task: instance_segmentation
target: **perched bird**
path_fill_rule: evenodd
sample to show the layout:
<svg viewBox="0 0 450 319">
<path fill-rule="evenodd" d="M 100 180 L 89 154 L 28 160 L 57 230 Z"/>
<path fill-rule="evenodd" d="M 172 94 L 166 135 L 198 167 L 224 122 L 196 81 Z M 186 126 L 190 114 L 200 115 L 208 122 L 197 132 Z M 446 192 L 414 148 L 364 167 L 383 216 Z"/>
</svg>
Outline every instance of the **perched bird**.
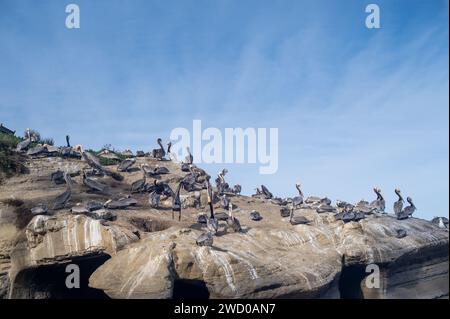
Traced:
<svg viewBox="0 0 450 319">
<path fill-rule="evenodd" d="M 181 206 L 180 191 L 183 184 L 182 180 L 177 187 L 176 191 L 174 194 L 172 204 L 172 219 L 174 219 L 174 212 L 176 212 L 176 210 L 179 214 L 179 221 L 181 221 Z"/>
<path fill-rule="evenodd" d="M 292 225 L 307 224 L 311 222 L 303 216 L 294 216 L 294 207 L 292 206 L 290 210 L 290 219 L 289 221 Z"/>
<path fill-rule="evenodd" d="M 229 206 L 231 203 L 228 197 L 224 194 L 225 195 L 222 195 L 220 202 L 221 207 L 225 209 L 229 208 Z"/>
<path fill-rule="evenodd" d="M 158 137 L 157 142 L 160 147 L 159 149 L 154 149 L 152 150 L 152 154 L 153 158 L 155 158 L 161 160 L 165 157 L 166 153 L 163 145 L 162 144 L 162 139 Z"/>
<path fill-rule="evenodd" d="M 206 233 L 202 233 L 196 240 L 196 244 L 199 246 L 212 246 L 213 244 L 213 236 L 211 232 L 204 232 Z"/>
<path fill-rule="evenodd" d="M 411 205 L 406 206 L 398 215 L 397 213 L 397 219 L 400 220 L 406 219 L 412 216 L 416 209 L 416 207 L 410 197 L 407 197 L 407 202 Z"/>
<path fill-rule="evenodd" d="M 241 227 L 240 223 L 238 219 L 234 217 L 232 211 L 233 211 L 232 204 L 230 201 L 228 209 L 229 215 L 227 221 L 228 226 L 232 228 L 234 231 L 235 232 L 239 232 L 241 231 Z"/>
<path fill-rule="evenodd" d="M 385 201 L 382 195 L 381 194 L 381 189 L 377 187 L 374 187 L 373 190 L 376 194 L 377 195 L 377 199 L 370 203 L 370 206 L 374 208 L 379 212 L 380 212 L 384 213 L 385 209 Z"/>
<path fill-rule="evenodd" d="M 402 212 L 403 206 L 404 201 L 400 193 L 400 189 L 396 187 L 395 192 L 398 197 L 398 200 L 394 203 L 393 210 L 394 208 L 394 213 L 398 215 L 399 214 Z"/>
<path fill-rule="evenodd" d="M 72 181 L 69 174 L 66 171 L 64 174 L 64 178 L 66 182 L 67 186 L 67 187 L 66 191 L 59 195 L 55 200 L 53 207 L 54 210 L 58 210 L 64 208 L 70 199 L 72 194 Z"/>
<path fill-rule="evenodd" d="M 146 172 L 143 164 L 140 165 L 141 172 L 142 170 L 143 175 L 142 179 L 137 180 L 132 183 L 131 186 L 131 193 L 139 193 L 145 191 L 146 187 Z"/>
<path fill-rule="evenodd" d="M 262 220 L 263 217 L 260 214 L 260 213 L 254 210 L 250 213 L 250 219 L 254 221 L 258 221 Z"/>
<path fill-rule="evenodd" d="M 117 167 L 118 171 L 123 172 L 128 172 L 131 167 L 136 163 L 136 159 L 134 158 L 130 158 L 122 161 Z"/>
</svg>

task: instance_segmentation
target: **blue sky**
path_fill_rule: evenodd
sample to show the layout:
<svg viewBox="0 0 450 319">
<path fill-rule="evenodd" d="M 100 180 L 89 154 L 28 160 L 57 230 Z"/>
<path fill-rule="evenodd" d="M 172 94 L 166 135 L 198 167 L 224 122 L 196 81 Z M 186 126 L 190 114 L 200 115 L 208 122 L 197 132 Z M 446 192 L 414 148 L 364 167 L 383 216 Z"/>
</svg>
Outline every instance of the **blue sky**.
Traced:
<svg viewBox="0 0 450 319">
<path fill-rule="evenodd" d="M 72 1 L 81 7 L 81 30 L 65 29 L 65 5 L 71 2 L 55 1 L 0 0 L 0 121 L 20 132 L 30 126 L 63 145 L 65 135 L 70 134 L 73 141 L 96 149 L 110 142 L 114 147 L 150 150 L 155 147 L 155 139 L 160 136 L 167 140 L 173 127 L 192 127 L 192 119 L 201 119 L 204 127 L 279 127 L 279 171 L 273 175 L 258 175 L 258 165 L 227 165 L 229 183 L 241 182 L 244 193 L 251 193 L 256 186 L 263 183 L 279 196 L 295 195 L 294 182 L 301 181 L 305 193 L 352 201 L 374 198 L 370 188 L 376 185 L 382 188 L 390 209 L 395 198 L 393 190 L 397 186 L 415 200 L 419 217 L 448 216 L 449 168 L 449 88 L 448 0 L 420 1 L 252 1 L 248 0 L 178 1 Z M 365 29 L 365 5 L 376 2 L 381 8 L 381 29 Z M 206 165 L 206 169 L 215 174 L 223 165 Z"/>
</svg>

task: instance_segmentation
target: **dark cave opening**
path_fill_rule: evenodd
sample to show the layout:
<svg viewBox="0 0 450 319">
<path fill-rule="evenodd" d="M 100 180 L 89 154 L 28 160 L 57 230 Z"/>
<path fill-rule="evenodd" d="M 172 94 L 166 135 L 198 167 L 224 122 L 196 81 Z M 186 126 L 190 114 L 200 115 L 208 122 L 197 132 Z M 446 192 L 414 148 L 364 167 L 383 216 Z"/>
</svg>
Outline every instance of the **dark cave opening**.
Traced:
<svg viewBox="0 0 450 319">
<path fill-rule="evenodd" d="M 174 280 L 173 295 L 173 299 L 209 299 L 209 292 L 206 285 L 204 281 L 200 280 L 178 279 Z"/>
<path fill-rule="evenodd" d="M 365 265 L 354 265 L 352 266 L 348 266 L 344 267 L 341 273 L 339 283 L 339 290 L 341 299 L 365 299 L 361 288 L 361 284 L 364 279 L 367 275 L 365 271 Z"/>
<path fill-rule="evenodd" d="M 90 275 L 100 266 L 110 258 L 110 256 L 103 254 L 89 257 L 75 258 L 69 263 L 65 263 L 54 265 L 37 267 L 23 270 L 16 277 L 11 295 L 12 298 L 23 299 L 110 299 L 102 290 L 92 288 L 88 286 Z M 65 271 L 68 264 L 74 264 L 78 266 L 80 271 L 80 288 L 67 288 L 66 283 L 66 279 L 71 273 Z"/>
</svg>

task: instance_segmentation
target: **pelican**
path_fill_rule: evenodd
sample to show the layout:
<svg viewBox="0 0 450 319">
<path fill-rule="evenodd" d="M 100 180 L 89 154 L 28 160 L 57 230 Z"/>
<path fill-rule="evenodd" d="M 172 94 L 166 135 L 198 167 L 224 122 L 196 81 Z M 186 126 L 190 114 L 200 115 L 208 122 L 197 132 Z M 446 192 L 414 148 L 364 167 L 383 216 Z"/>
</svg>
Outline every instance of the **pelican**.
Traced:
<svg viewBox="0 0 450 319">
<path fill-rule="evenodd" d="M 219 192 L 221 194 L 228 188 L 228 184 L 225 181 L 225 176 L 227 173 L 228 172 L 227 169 L 220 170 L 215 181 Z"/>
<path fill-rule="evenodd" d="M 176 155 L 177 154 L 175 154 L 171 152 L 172 143 L 170 141 L 167 145 L 167 153 L 169 157 L 169 159 L 173 162 L 178 162 Z"/>
<path fill-rule="evenodd" d="M 242 189 L 241 185 L 237 184 L 235 186 L 234 184 L 233 191 L 236 195 L 240 195 Z"/>
<path fill-rule="evenodd" d="M 146 173 L 145 169 L 144 164 L 141 164 L 140 167 L 143 174 L 143 178 L 135 181 L 131 184 L 131 192 L 134 193 L 139 193 L 144 191 L 145 190 L 146 180 Z"/>
<path fill-rule="evenodd" d="M 147 191 L 151 192 L 155 192 L 159 194 L 160 195 L 169 196 L 167 197 L 172 197 L 174 196 L 174 192 L 173 191 L 167 183 L 156 181 L 158 180 L 154 180 L 154 184 L 148 187 L 147 190 Z"/>
<path fill-rule="evenodd" d="M 149 203 L 152 208 L 158 208 L 160 201 L 160 193 L 159 195 L 156 191 L 152 191 L 149 195 Z"/>
<path fill-rule="evenodd" d="M 71 147 L 70 142 L 70 136 L 68 135 L 66 135 L 66 140 L 67 148 L 70 148 Z"/>
<path fill-rule="evenodd" d="M 285 207 L 282 207 L 280 210 L 280 216 L 283 217 L 288 217 L 290 216 L 290 212 L 289 208 Z"/>
<path fill-rule="evenodd" d="M 416 207 L 413 202 L 411 197 L 407 197 L 407 201 L 410 205 L 405 207 L 404 212 L 406 214 L 409 216 L 412 216 L 416 209 Z"/>
<path fill-rule="evenodd" d="M 407 231 L 403 229 L 397 229 L 396 232 L 396 238 L 400 239 L 406 237 L 407 235 Z"/>
<path fill-rule="evenodd" d="M 296 207 L 301 206 L 299 205 L 303 204 L 304 196 L 302 192 L 300 183 L 296 183 L 295 186 L 299 193 L 299 195 L 292 198 L 292 204 Z"/>
<path fill-rule="evenodd" d="M 255 210 L 252 210 L 251 214 L 250 212 L 250 219 L 254 221 L 258 221 L 262 220 L 262 215 L 261 217 L 260 213 Z"/>
<path fill-rule="evenodd" d="M 293 205 L 290 209 L 290 220 L 291 225 L 308 224 L 310 221 L 303 216 L 294 216 L 294 207 Z"/>
<path fill-rule="evenodd" d="M 222 207 L 222 208 L 227 209 L 231 203 L 230 201 L 225 194 L 224 194 L 221 199 L 220 203 Z"/>
<path fill-rule="evenodd" d="M 209 180 L 206 181 L 207 197 L 207 202 L 210 208 L 210 218 L 207 219 L 207 228 L 212 234 L 216 234 L 218 230 L 218 221 L 216 217 L 214 215 L 214 210 L 212 200 L 212 190 L 210 185 Z"/>
<path fill-rule="evenodd" d="M 273 198 L 273 194 L 269 191 L 265 185 L 261 185 L 261 188 L 263 195 L 264 193 L 265 199 L 269 199 Z"/>
<path fill-rule="evenodd" d="M 152 150 L 152 154 L 153 158 L 155 158 L 161 160 L 165 157 L 166 153 L 163 145 L 162 144 L 162 139 L 158 137 L 157 142 L 160 147 L 159 149 L 154 149 Z"/>
<path fill-rule="evenodd" d="M 202 224 L 206 224 L 207 222 L 207 215 L 205 214 L 201 214 L 197 216 L 197 222 Z"/>
<path fill-rule="evenodd" d="M 66 171 L 64 174 L 64 178 L 66 182 L 67 186 L 67 188 L 65 192 L 58 196 L 55 200 L 53 207 L 54 210 L 58 210 L 64 208 L 69 200 L 70 200 L 72 193 L 72 181 L 69 174 Z"/>
<path fill-rule="evenodd" d="M 178 211 L 179 215 L 179 221 L 181 221 L 181 206 L 180 191 L 183 184 L 182 180 L 177 187 L 176 191 L 173 197 L 172 208 L 172 219 L 174 219 L 174 212 L 177 211 Z"/>
<path fill-rule="evenodd" d="M 407 202 L 411 205 L 406 206 L 398 215 L 397 213 L 397 219 L 400 220 L 406 219 L 412 215 L 416 209 L 416 208 L 411 198 L 409 197 L 407 197 Z"/>
<path fill-rule="evenodd" d="M 324 198 L 319 202 L 319 206 L 316 209 L 317 213 L 333 212 L 336 211 L 335 207 L 332 206 L 329 199 L 328 198 Z"/>
<path fill-rule="evenodd" d="M 227 223 L 234 231 L 235 232 L 239 232 L 241 231 L 241 227 L 240 223 L 238 219 L 234 217 L 232 212 L 233 210 L 232 206 L 233 206 L 231 202 L 229 202 L 228 209 L 228 216 Z"/>
<path fill-rule="evenodd" d="M 402 212 L 403 206 L 404 201 L 400 193 L 400 189 L 396 187 L 395 192 L 399 199 L 395 202 L 393 207 L 394 211 L 394 213 L 398 215 L 399 214 Z"/>
<path fill-rule="evenodd" d="M 165 167 L 161 167 L 158 165 L 156 165 L 152 173 L 154 175 L 159 175 L 168 174 L 170 173 L 169 169 L 168 169 Z"/>
<path fill-rule="evenodd" d="M 384 212 L 385 210 L 385 201 L 382 195 L 381 194 L 381 189 L 377 187 L 374 187 L 373 190 L 376 194 L 377 195 L 377 199 L 371 202 L 370 205 L 371 206 L 374 208 L 379 212 Z"/>
<path fill-rule="evenodd" d="M 82 171 L 83 177 L 83 184 L 89 188 L 93 190 L 95 190 L 105 194 L 109 193 L 108 188 L 108 186 L 97 181 L 97 180 L 87 177 L 85 170 Z"/>
<path fill-rule="evenodd" d="M 64 176 L 64 172 L 58 169 L 58 170 L 52 173 L 51 175 L 51 179 L 54 183 L 58 185 L 61 184 L 65 183 Z"/>
<path fill-rule="evenodd" d="M 43 215 L 47 213 L 48 211 L 48 210 L 47 206 L 43 204 L 40 204 L 30 210 L 33 215 Z"/>
<path fill-rule="evenodd" d="M 206 233 L 202 233 L 196 240 L 196 244 L 199 246 L 212 246 L 213 244 L 213 236 L 211 232 L 204 232 Z"/>
<path fill-rule="evenodd" d="M 186 147 L 187 155 L 185 158 L 184 164 L 189 164 L 187 165 L 193 164 L 193 156 L 190 151 L 190 148 L 188 147 Z"/>
<path fill-rule="evenodd" d="M 128 172 L 131 167 L 136 163 L 136 159 L 134 158 L 129 158 L 124 160 L 118 165 L 117 170 L 121 172 Z"/>
<path fill-rule="evenodd" d="M 118 181 L 122 181 L 123 180 L 123 176 L 115 172 L 110 171 L 106 169 L 101 165 L 99 160 L 96 156 L 89 152 L 84 151 L 83 147 L 80 145 L 75 146 L 75 151 L 79 152 L 82 156 L 82 158 L 86 161 L 88 165 L 97 170 L 108 176 L 110 176 L 114 179 Z"/>
<path fill-rule="evenodd" d="M 33 138 L 29 128 L 27 128 L 26 132 L 28 132 L 24 135 L 26 135 L 26 138 L 24 140 L 17 144 L 16 149 L 17 152 L 23 151 L 27 149 L 31 144 L 33 142 Z"/>
</svg>

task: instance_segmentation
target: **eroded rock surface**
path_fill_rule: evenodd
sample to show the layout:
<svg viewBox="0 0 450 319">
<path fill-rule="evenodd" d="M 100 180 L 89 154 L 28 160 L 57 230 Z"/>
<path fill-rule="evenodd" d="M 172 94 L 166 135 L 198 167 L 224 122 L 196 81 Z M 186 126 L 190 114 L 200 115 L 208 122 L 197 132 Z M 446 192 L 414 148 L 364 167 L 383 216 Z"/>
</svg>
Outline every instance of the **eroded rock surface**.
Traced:
<svg viewBox="0 0 450 319">
<path fill-rule="evenodd" d="M 392 215 L 371 215 L 361 221 L 345 223 L 336 219 L 333 213 L 319 213 L 309 209 L 297 209 L 295 213 L 311 221 L 306 225 L 291 225 L 288 217 L 281 217 L 279 206 L 265 199 L 242 196 L 232 196 L 235 217 L 239 219 L 243 231 L 235 234 L 222 220 L 212 247 L 198 247 L 195 240 L 205 229 L 196 221 L 199 214 L 208 213 L 205 191 L 181 193 L 183 206 L 181 222 L 172 218 L 170 199 L 162 200 L 160 209 L 149 208 L 148 194 L 133 194 L 136 205 L 114 210 L 114 218 L 104 218 L 81 212 L 73 213 L 70 208 L 93 201 L 104 203 L 109 199 L 118 200 L 129 195 L 132 183 L 142 177 L 141 171 L 120 172 L 124 178 L 121 182 L 108 177 L 98 177 L 112 190 L 110 195 L 101 194 L 83 187 L 82 176 L 75 174 L 88 166 L 82 159 L 46 158 L 30 159 L 27 165 L 30 173 L 7 179 L 0 187 L 0 298 L 58 298 L 86 296 L 94 298 L 106 297 L 119 298 L 187 298 L 198 297 L 223 298 L 448 298 L 448 231 L 431 222 L 415 218 L 399 221 Z M 65 184 L 58 185 L 51 181 L 51 173 L 59 169 L 74 172 L 72 198 L 64 209 L 34 216 L 30 209 L 41 204 L 51 208 L 53 200 L 65 190 Z M 159 176 L 159 180 L 169 183 L 173 190 L 185 174 L 178 164 L 167 161 L 156 161 L 146 157 L 138 157 L 136 166 L 145 163 L 153 167 L 157 165 L 167 167 L 171 173 Z M 64 287 L 65 267 L 70 264 L 79 265 L 83 276 L 83 287 L 77 296 Z M 380 288 L 368 288 L 366 282 L 371 274 L 365 271 L 368 265 L 376 265 L 380 272 Z M 258 221 L 252 220 L 249 215 L 255 209 L 263 218 Z M 224 212 L 218 201 L 215 205 L 217 213 Z M 405 237 L 398 238 L 399 229 L 407 233 Z"/>
</svg>

